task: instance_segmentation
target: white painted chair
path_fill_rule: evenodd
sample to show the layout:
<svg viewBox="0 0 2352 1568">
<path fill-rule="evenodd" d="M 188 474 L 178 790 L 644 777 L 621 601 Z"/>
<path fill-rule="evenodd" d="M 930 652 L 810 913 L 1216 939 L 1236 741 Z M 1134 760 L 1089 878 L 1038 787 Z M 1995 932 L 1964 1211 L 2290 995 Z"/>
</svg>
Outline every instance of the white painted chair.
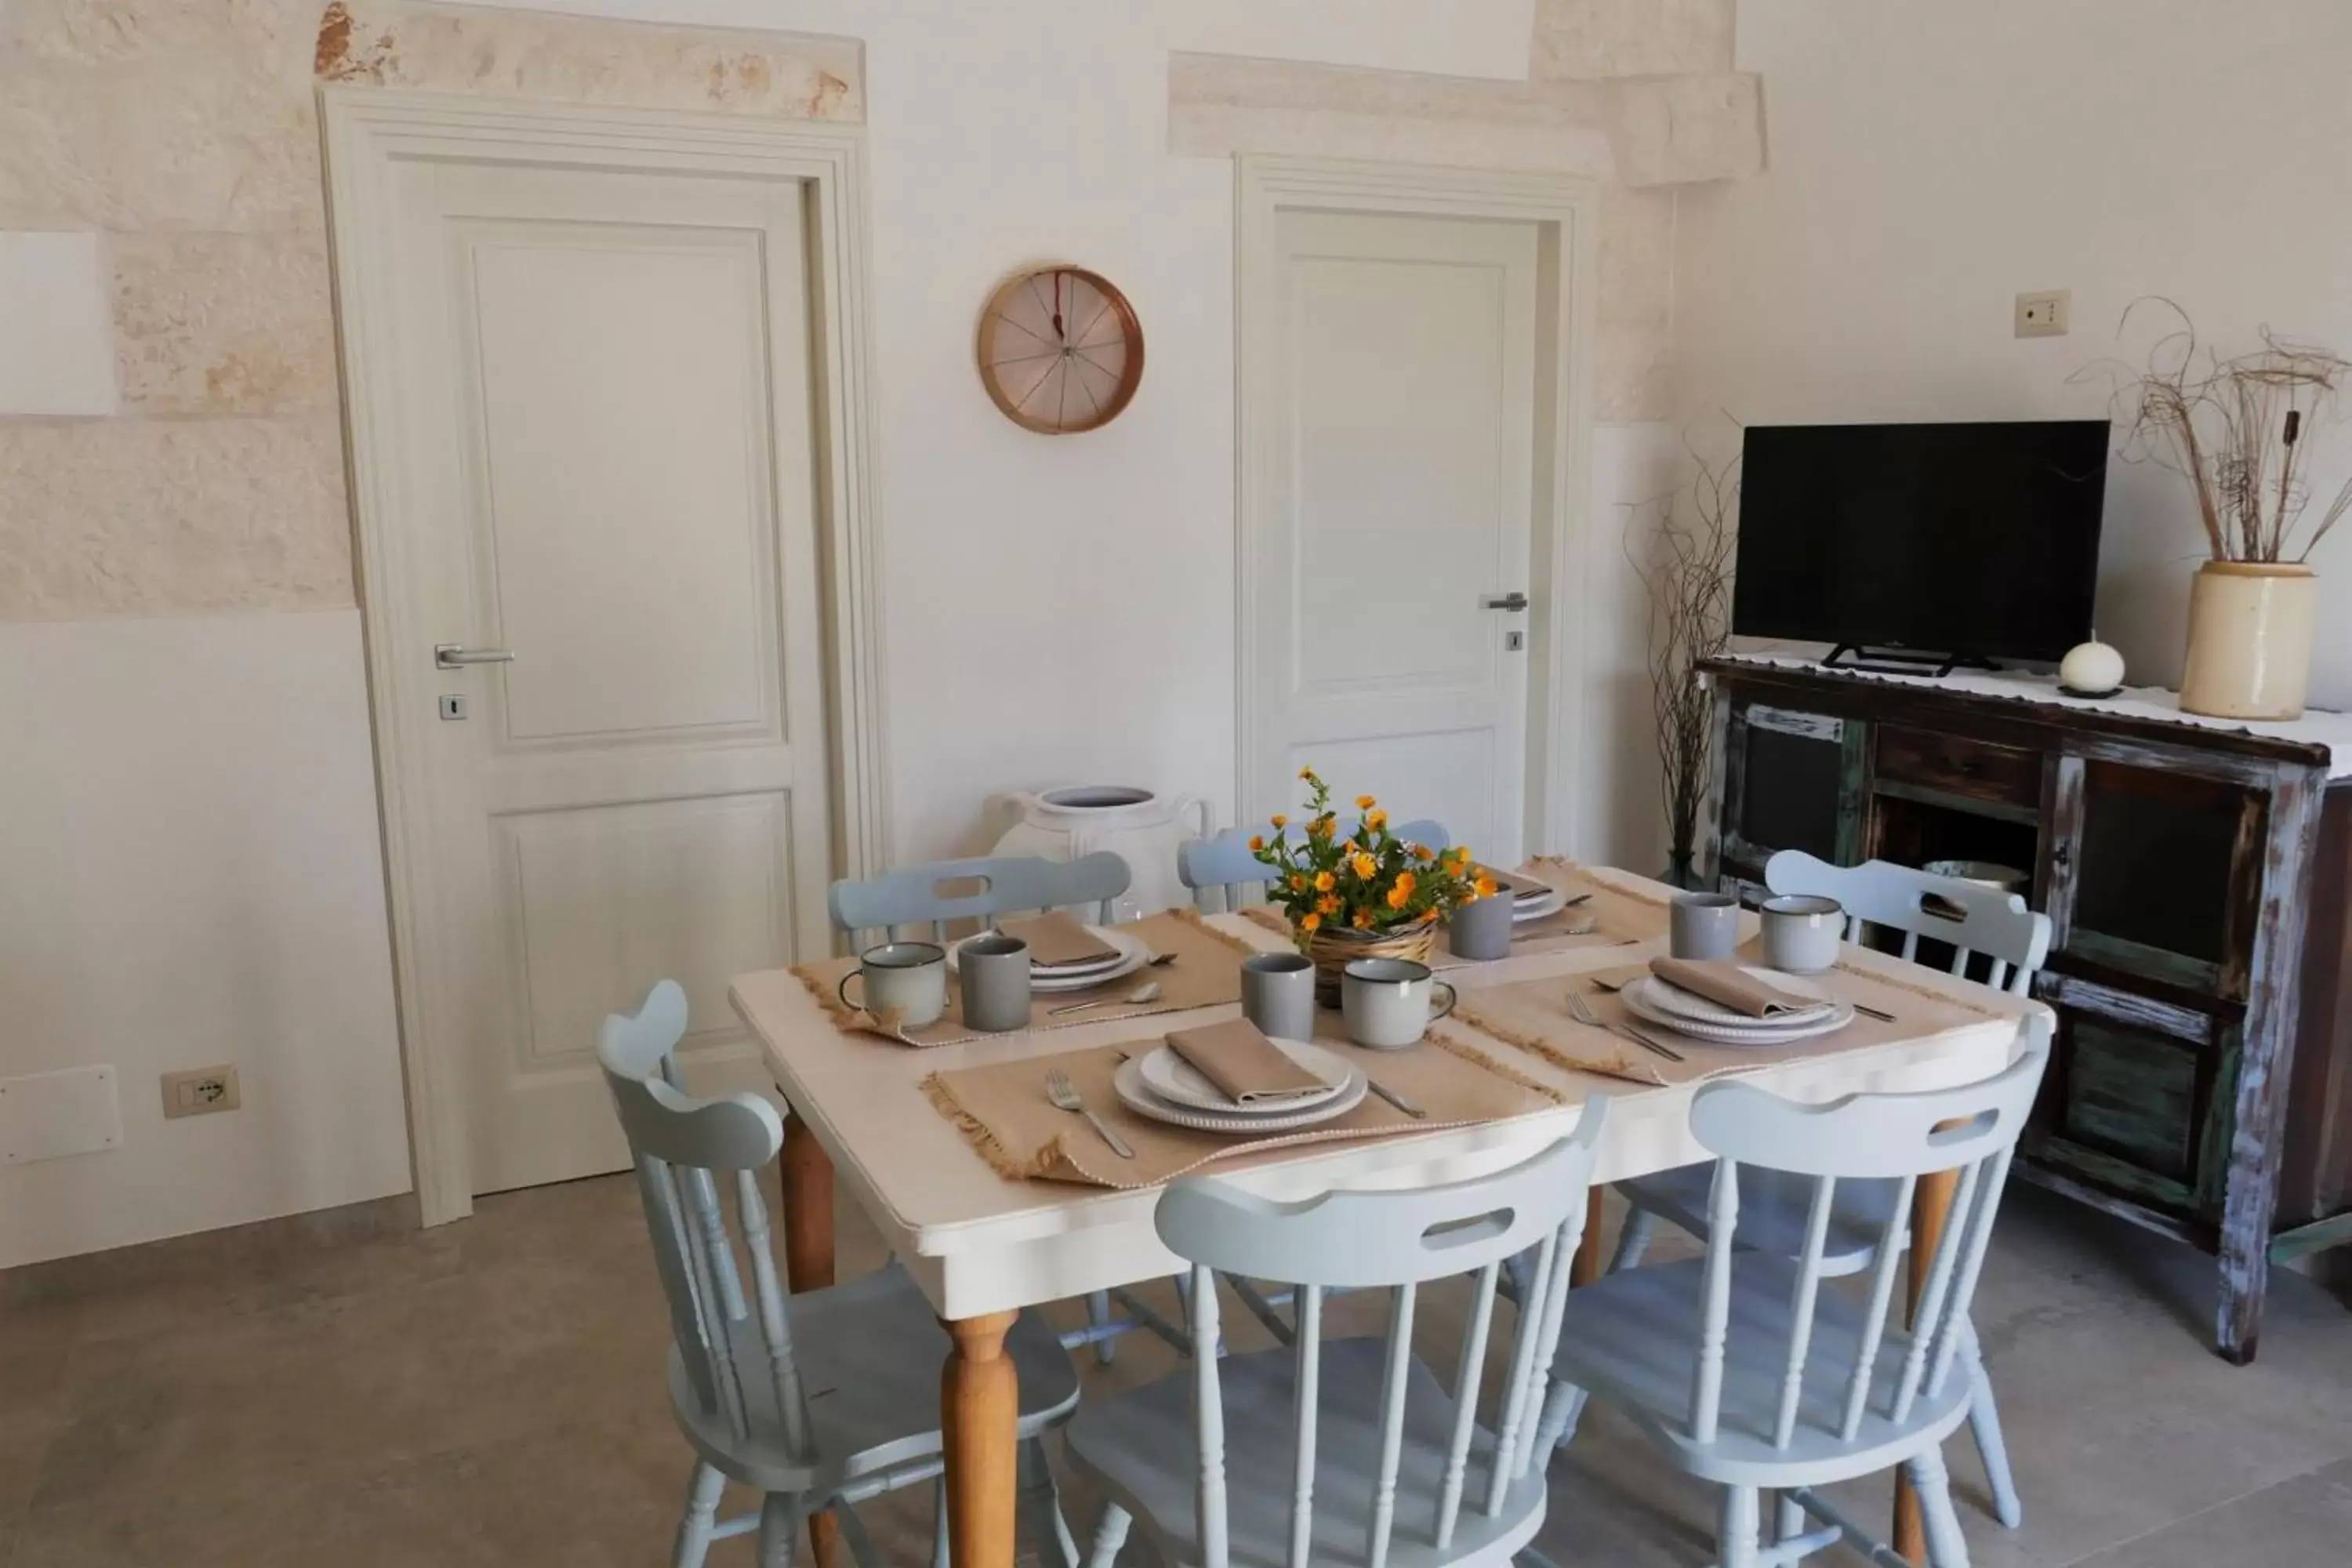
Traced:
<svg viewBox="0 0 2352 1568">
<path fill-rule="evenodd" d="M 951 922 L 968 919 L 984 923 L 998 915 L 1071 909 L 1087 921 L 1110 921 L 1113 900 L 1128 890 L 1132 870 L 1119 854 L 1106 849 L 1065 862 L 1027 856 L 976 858 L 932 862 L 900 868 L 869 881 L 841 880 L 832 884 L 827 900 L 833 923 L 857 942 L 893 941 L 907 927 L 919 927 L 927 939 L 945 942 Z M 956 883 L 978 882 L 976 889 L 950 890 Z"/>
<path fill-rule="evenodd" d="M 1254 827 L 1227 829 L 1213 837 L 1186 841 L 1178 847 L 1178 871 L 1182 885 L 1193 891 L 1197 908 L 1203 913 L 1231 912 L 1265 900 L 1263 889 L 1268 868 L 1256 859 L 1247 842 L 1253 836 L 1270 837 L 1276 830 L 1269 823 Z M 1392 828 L 1392 836 L 1407 843 L 1443 848 L 1451 844 L 1442 823 L 1424 818 Z"/>
<path fill-rule="evenodd" d="M 675 1420 L 697 1456 L 672 1558 L 674 1568 L 699 1568 L 712 1541 L 758 1531 L 761 1568 L 790 1568 L 800 1527 L 813 1511 L 832 1510 L 860 1568 L 881 1565 L 850 1504 L 889 1489 L 934 1479 L 943 1471 L 938 1384 L 950 1343 L 912 1279 L 896 1266 L 842 1286 L 787 1296 L 781 1289 L 758 1175 L 776 1160 L 783 1138 L 781 1113 L 755 1094 L 698 1100 L 684 1091 L 673 1052 L 688 1024 L 687 998 L 675 982 L 661 981 L 634 1016 L 607 1016 L 597 1053 L 631 1150 L 673 1331 L 667 1375 Z M 1075 1567 L 1076 1553 L 1034 1439 L 1068 1418 L 1079 1400 L 1076 1372 L 1050 1327 L 1035 1313 L 1024 1313 L 1005 1342 L 1019 1378 L 1024 1520 L 1051 1560 Z M 729 1479 L 761 1493 L 758 1512 L 721 1522 L 716 1511 Z M 731 1178 L 738 1235 L 730 1234 L 721 1188 Z"/>
<path fill-rule="evenodd" d="M 1192 1354 L 1186 1367 L 1144 1387 L 1090 1404 L 1069 1428 L 1069 1454 L 1107 1496 L 1091 1568 L 1111 1568 L 1132 1525 L 1139 1527 L 1157 1561 L 1174 1568 L 1439 1568 L 1539 1560 L 1526 1549 L 1544 1521 L 1547 1486 L 1536 1443 L 1536 1419 L 1586 1207 L 1585 1193 L 1608 1104 L 1590 1100 L 1576 1132 L 1514 1167 L 1470 1181 L 1418 1189 L 1333 1192 L 1303 1202 L 1274 1203 L 1213 1177 L 1173 1184 L 1155 1210 L 1160 1238 L 1192 1266 Z M 1298 1308 L 1294 1342 L 1255 1353 L 1218 1357 L 1217 1274 L 1294 1282 Z M 1418 1288 L 1468 1271 L 1476 1281 L 1451 1387 L 1412 1353 Z M 1475 1419 L 1503 1260 L 1530 1247 L 1539 1259 L 1534 1299 L 1517 1313 L 1493 1429 Z M 1379 1287 L 1392 1291 L 1387 1335 L 1323 1342 L 1325 1291 Z"/>
<path fill-rule="evenodd" d="M 1964 975 L 1973 966 L 1990 984 L 2025 996 L 2048 952 L 2052 935 L 2049 917 L 2028 910 L 2021 897 L 1881 861 L 1842 868 L 1794 850 L 1777 853 L 1766 867 L 1767 884 L 1774 894 L 1821 894 L 1837 899 L 1849 913 L 1847 940 L 1860 942 L 1871 924 L 1904 932 L 1902 955 L 1915 960 L 1923 936 L 1955 946 L 1949 972 Z M 1705 1163 L 1618 1184 L 1630 1208 L 1611 1268 L 1630 1268 L 1641 1260 L 1661 1218 L 1703 1239 L 1709 1234 L 1708 1204 L 1714 1167 Z M 1861 1181 L 1842 1184 L 1829 1217 L 1822 1267 L 1832 1276 L 1855 1275 L 1871 1268 L 1896 1205 L 1896 1183 Z M 1786 1258 L 1798 1255 L 1808 1231 L 1807 1184 L 1758 1173 L 1743 1195 L 1738 1245 Z M 1975 1394 L 1971 1424 L 1999 1520 L 2011 1529 L 2022 1522 L 2022 1512 L 1993 1393 L 1972 1325 L 1963 1321 L 1961 1354 Z M 1907 1229 L 1897 1225 L 1898 1245 L 1907 1245 Z"/>
<path fill-rule="evenodd" d="M 2003 1073 L 1976 1085 L 1927 1093 L 1856 1095 L 1825 1105 L 1799 1105 L 1738 1081 L 1710 1083 L 1693 1098 L 1691 1131 L 1714 1155 L 1704 1258 L 1616 1272 L 1568 1294 L 1549 1404 L 1559 1408 L 1586 1393 L 1623 1411 L 1684 1473 L 1724 1487 L 1717 1545 L 1721 1568 L 1780 1568 L 1843 1540 L 1874 1563 L 1897 1568 L 1904 1561 L 1861 1529 L 1816 1489 L 1902 1465 L 1919 1498 L 1934 1568 L 1966 1568 L 1966 1555 L 1939 1446 L 1970 1414 L 1971 1386 L 1963 1361 L 1968 1315 L 2011 1156 L 2048 1060 L 2051 1019 L 2038 1013 L 2023 1026 L 2023 1050 Z M 1865 1293 L 1825 1289 L 1832 1215 L 1843 1187 L 1855 1181 L 1892 1183 L 1896 1200 L 1881 1228 Z M 1905 1223 L 1920 1176 L 1958 1170 L 1952 1215 L 1932 1259 L 1913 1329 L 1895 1295 Z M 1803 1190 L 1803 1237 L 1792 1256 L 1741 1244 L 1748 1198 L 1759 1187 L 1773 1194 Z M 1767 1535 L 1765 1495 L 1778 1494 Z"/>
</svg>

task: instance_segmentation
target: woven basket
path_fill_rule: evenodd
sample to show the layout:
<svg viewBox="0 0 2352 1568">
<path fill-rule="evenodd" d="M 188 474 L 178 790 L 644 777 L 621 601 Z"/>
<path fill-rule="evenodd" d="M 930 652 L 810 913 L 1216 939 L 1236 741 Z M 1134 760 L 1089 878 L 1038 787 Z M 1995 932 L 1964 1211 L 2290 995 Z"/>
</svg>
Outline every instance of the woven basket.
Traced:
<svg viewBox="0 0 2352 1568">
<path fill-rule="evenodd" d="M 1434 947 L 1436 922 L 1427 922 L 1407 931 L 1369 935 L 1347 929 L 1316 931 L 1298 941 L 1299 949 L 1316 963 L 1316 993 L 1319 1004 L 1335 1008 L 1340 1005 L 1340 978 L 1347 963 L 1360 958 L 1377 957 L 1406 959 L 1427 963 Z"/>
</svg>

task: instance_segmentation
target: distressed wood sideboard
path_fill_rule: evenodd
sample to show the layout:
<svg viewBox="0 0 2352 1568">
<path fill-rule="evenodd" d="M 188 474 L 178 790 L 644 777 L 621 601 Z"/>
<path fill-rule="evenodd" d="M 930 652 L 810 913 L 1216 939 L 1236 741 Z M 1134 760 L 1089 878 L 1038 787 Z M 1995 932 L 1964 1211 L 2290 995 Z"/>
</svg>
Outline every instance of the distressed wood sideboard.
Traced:
<svg viewBox="0 0 2352 1568">
<path fill-rule="evenodd" d="M 2217 1350 L 2240 1364 L 2254 1356 L 2270 1264 L 2352 1240 L 2352 778 L 2330 779 L 2330 747 L 2291 734 L 2224 730 L 2084 708 L 2022 679 L 2013 696 L 1731 658 L 1712 662 L 1717 780 L 1702 858 L 1724 889 L 1756 900 L 1770 853 L 1798 847 L 1840 864 L 1963 859 L 2009 865 L 2030 875 L 2032 906 L 2052 916 L 2054 945 L 2037 990 L 2060 1014 L 2055 1052 L 2017 1168 L 2025 1176 L 2218 1257 Z"/>
</svg>

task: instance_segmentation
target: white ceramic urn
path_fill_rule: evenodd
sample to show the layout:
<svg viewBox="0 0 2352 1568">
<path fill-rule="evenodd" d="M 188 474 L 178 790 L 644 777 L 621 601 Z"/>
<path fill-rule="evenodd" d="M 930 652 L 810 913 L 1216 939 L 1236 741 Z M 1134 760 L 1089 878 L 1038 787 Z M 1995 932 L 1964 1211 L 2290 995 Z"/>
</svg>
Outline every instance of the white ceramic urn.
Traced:
<svg viewBox="0 0 2352 1568">
<path fill-rule="evenodd" d="M 1129 862 L 1132 879 L 1125 900 L 1140 914 L 1191 903 L 1178 876 L 1177 846 L 1186 840 L 1210 835 L 1209 803 L 1189 794 L 1170 796 L 1135 786 L 1073 784 L 1009 797 L 1022 819 L 998 840 L 993 852 L 1000 855 L 1034 855 L 1057 860 L 1069 860 L 1099 850 L 1116 851 Z"/>
</svg>

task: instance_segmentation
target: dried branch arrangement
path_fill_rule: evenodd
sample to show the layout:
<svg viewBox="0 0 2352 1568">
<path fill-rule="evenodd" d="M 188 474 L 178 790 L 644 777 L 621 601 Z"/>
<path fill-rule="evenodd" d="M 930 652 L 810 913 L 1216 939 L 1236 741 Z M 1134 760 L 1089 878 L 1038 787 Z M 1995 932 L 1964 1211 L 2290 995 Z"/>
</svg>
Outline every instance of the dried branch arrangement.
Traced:
<svg viewBox="0 0 2352 1568">
<path fill-rule="evenodd" d="M 1698 823 L 1712 776 L 1712 715 L 1708 693 L 1699 676 L 1699 664 L 1725 650 L 1729 636 L 1739 459 L 1710 461 L 1685 438 L 1696 472 L 1691 483 L 1678 491 L 1633 507 L 1625 546 L 1629 560 L 1649 592 L 1648 656 L 1672 874 L 1678 886 L 1689 883 Z M 1654 528 L 1641 526 L 1654 517 Z"/>
<path fill-rule="evenodd" d="M 2336 421 L 2336 395 L 2352 375 L 2352 363 L 2329 350 L 2277 337 L 2265 329 L 2258 350 L 2227 358 L 2200 341 L 2186 312 L 2169 300 L 2150 297 L 2126 308 L 2119 332 L 2143 305 L 2170 310 L 2181 323 L 2152 345 L 2144 367 L 2105 360 L 2077 376 L 2105 375 L 2116 383 L 2116 421 L 2126 432 L 2122 456 L 2174 467 L 2190 480 L 2214 561 L 2301 563 L 2352 506 L 2352 479 L 2347 479 L 2307 531 L 2305 528 L 2315 436 Z"/>
</svg>

